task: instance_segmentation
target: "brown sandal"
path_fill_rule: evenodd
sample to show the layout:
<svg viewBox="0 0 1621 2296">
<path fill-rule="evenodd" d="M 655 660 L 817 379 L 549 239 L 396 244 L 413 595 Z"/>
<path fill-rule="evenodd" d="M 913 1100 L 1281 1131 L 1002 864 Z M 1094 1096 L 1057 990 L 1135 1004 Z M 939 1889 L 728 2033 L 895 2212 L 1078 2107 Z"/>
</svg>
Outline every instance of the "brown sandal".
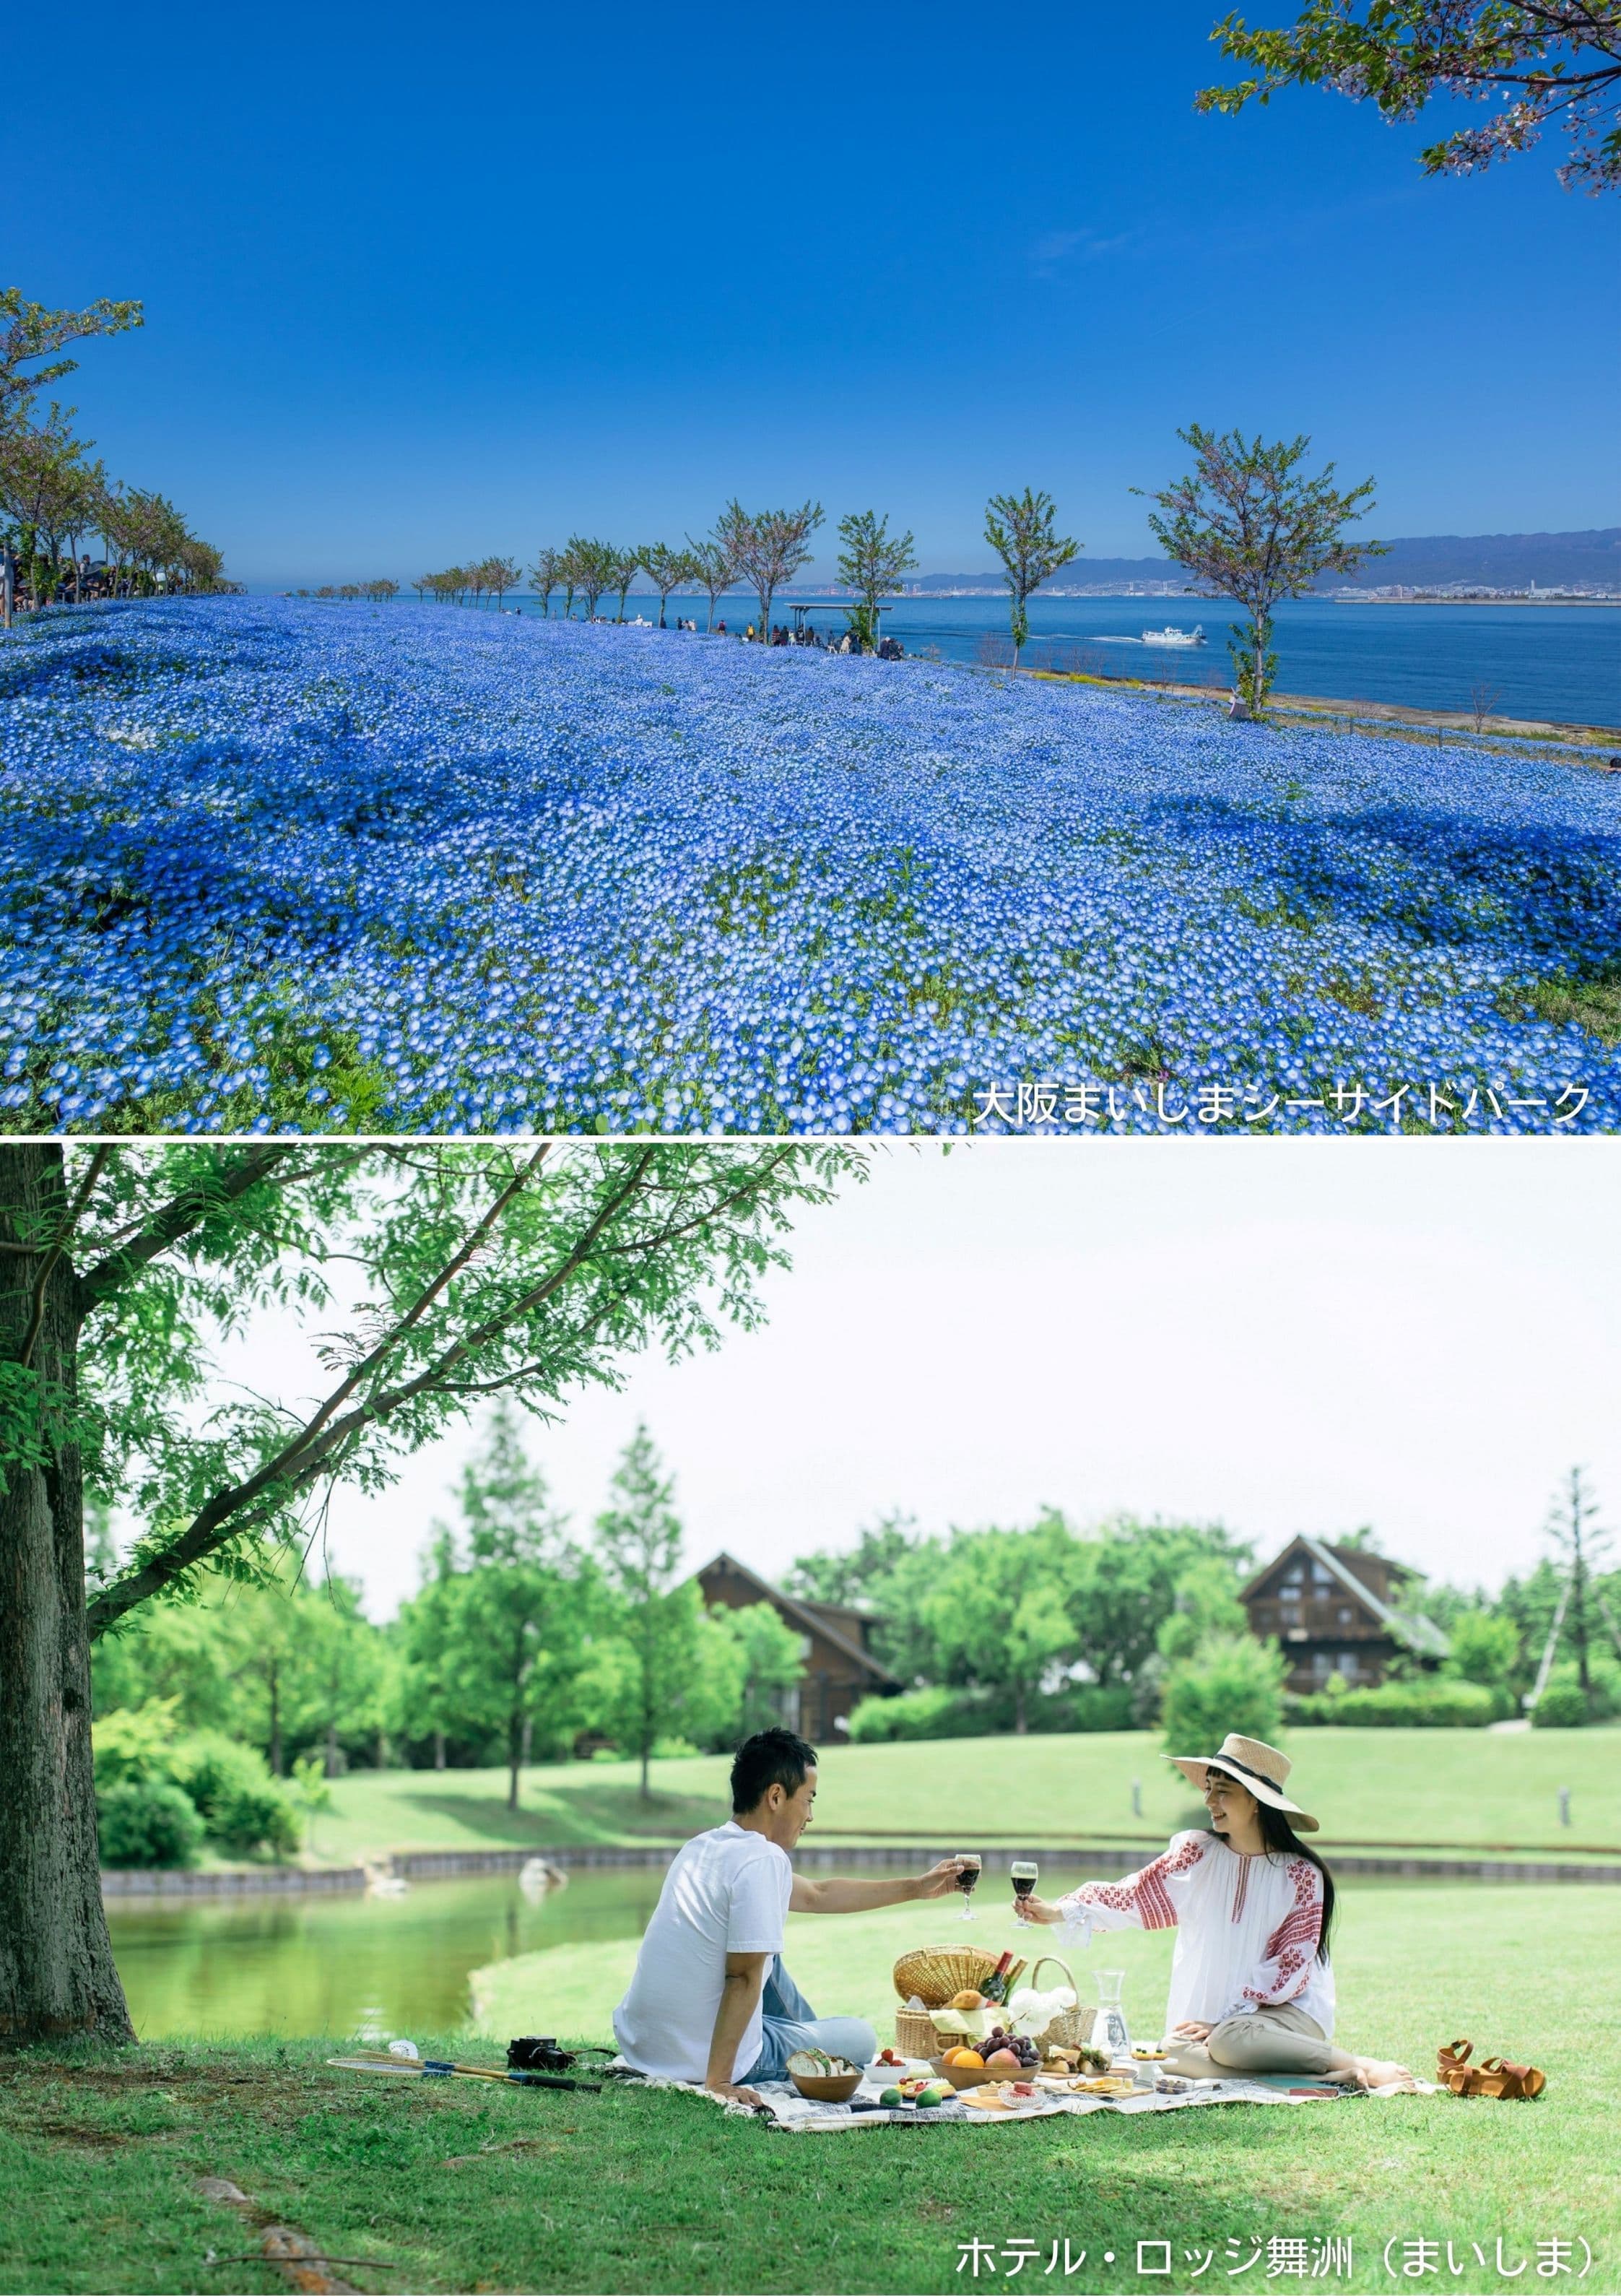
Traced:
<svg viewBox="0 0 1621 2296">
<path fill-rule="evenodd" d="M 1471 2065 L 1469 2061 L 1473 2052 L 1473 2042 L 1462 2038 L 1441 2047 L 1437 2058 L 1437 2081 L 1459 2096 L 1486 2096 L 1499 2100 L 1527 2101 L 1540 2096 L 1546 2086 L 1546 2074 L 1534 2066 L 1509 2062 L 1495 2055 Z"/>
<path fill-rule="evenodd" d="M 1483 2060 L 1478 2071 L 1482 2094 L 1507 2100 L 1530 2100 L 1539 2095 L 1546 2087 L 1546 2075 L 1533 2066 L 1509 2062 L 1497 2056 Z"/>
</svg>

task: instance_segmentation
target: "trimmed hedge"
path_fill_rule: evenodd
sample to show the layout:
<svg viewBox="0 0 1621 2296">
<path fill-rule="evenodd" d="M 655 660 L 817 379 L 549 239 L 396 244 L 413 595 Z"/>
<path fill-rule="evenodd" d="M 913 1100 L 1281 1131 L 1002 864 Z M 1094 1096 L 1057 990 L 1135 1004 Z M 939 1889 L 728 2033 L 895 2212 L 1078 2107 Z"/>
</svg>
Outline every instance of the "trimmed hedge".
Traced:
<svg viewBox="0 0 1621 2296">
<path fill-rule="evenodd" d="M 1293 1694 L 1285 1699 L 1287 1720 L 1302 1726 L 1364 1727 L 1484 1727 L 1508 1711 L 1502 1696 L 1485 1685 L 1462 1681 L 1441 1680 L 1422 1682 L 1389 1682 L 1374 1687 L 1349 1689 L 1339 1694 Z"/>
<path fill-rule="evenodd" d="M 849 1718 L 848 1742 L 859 1744 L 1011 1734 L 1015 1724 L 1011 1700 L 937 1685 L 887 1698 L 866 1698 L 859 1703 Z M 1032 1734 L 1124 1731 L 1134 1727 L 1133 1694 L 1129 1688 L 1079 1684 L 1052 1695 L 1031 1700 L 1027 1713 L 1027 1729 Z"/>
</svg>

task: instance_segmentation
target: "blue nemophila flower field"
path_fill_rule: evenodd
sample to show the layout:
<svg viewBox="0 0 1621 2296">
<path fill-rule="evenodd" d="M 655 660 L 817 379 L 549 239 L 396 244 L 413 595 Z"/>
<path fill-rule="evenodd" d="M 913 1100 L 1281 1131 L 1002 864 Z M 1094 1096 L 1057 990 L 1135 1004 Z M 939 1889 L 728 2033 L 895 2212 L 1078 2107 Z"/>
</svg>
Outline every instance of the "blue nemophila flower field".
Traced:
<svg viewBox="0 0 1621 2296">
<path fill-rule="evenodd" d="M 1211 709 L 938 667 L 749 648 L 688 636 L 397 605 L 376 610 L 243 599 L 160 603 L 46 618 L 0 647 L 0 1123 L 12 1129 L 965 1129 L 997 1087 L 1002 1122 L 1190 1130 L 1621 1128 L 1621 1052 L 1569 1017 L 1621 950 L 1621 787 L 1588 770 L 1449 747 L 1229 725 Z"/>
</svg>

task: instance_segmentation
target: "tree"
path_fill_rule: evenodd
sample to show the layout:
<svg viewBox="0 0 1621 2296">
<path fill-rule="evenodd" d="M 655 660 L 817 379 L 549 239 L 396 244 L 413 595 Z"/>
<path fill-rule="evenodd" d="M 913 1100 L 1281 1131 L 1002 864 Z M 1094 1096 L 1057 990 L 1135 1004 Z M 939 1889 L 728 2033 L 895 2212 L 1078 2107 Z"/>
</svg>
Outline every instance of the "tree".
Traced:
<svg viewBox="0 0 1621 2296">
<path fill-rule="evenodd" d="M 1507 1691 L 1512 1683 L 1520 1660 L 1520 1637 L 1513 1620 L 1484 1606 L 1461 1610 L 1446 1626 L 1450 1651 L 1440 1669 L 1445 1676 Z"/>
<path fill-rule="evenodd" d="M 643 556 L 640 547 L 624 550 L 610 547 L 608 563 L 609 585 L 616 591 L 618 601 L 617 621 L 624 623 L 626 602 L 630 586 L 638 572 L 642 570 Z"/>
<path fill-rule="evenodd" d="M 1028 641 L 1027 599 L 1079 552 L 1081 544 L 1056 534 L 1055 505 L 1050 495 L 1026 488 L 1022 496 L 992 496 L 986 507 L 986 539 L 1002 559 L 1011 601 L 1011 623 L 1016 670 L 1023 646 Z"/>
<path fill-rule="evenodd" d="M 26 420 L 34 394 L 77 370 L 77 360 L 61 357 L 30 373 L 22 372 L 36 360 L 48 359 L 71 341 L 119 333 L 144 324 L 141 302 L 100 299 L 78 311 L 53 309 L 24 299 L 17 288 L 0 290 L 0 434 L 8 431 Z"/>
<path fill-rule="evenodd" d="M 716 1342 L 722 1324 L 758 1322 L 757 1279 L 786 1260 L 781 1236 L 797 1207 L 823 1201 L 858 1162 L 839 1147 L 572 1144 L 75 1145 L 22 1141 L 0 1152 L 0 2037 L 20 2041 L 78 2030 L 127 2038 L 129 2024 L 101 1908 L 90 1758 L 90 1645 L 150 1600 L 193 1598 L 211 1573 L 261 1584 L 336 1480 L 385 1488 L 410 1454 L 499 1393 L 544 1408 L 585 1383 L 616 1385 L 630 1356 L 651 1346 L 675 1356 Z M 242 1330 L 270 1310 L 322 1318 L 327 1390 L 318 1401 L 217 1390 L 209 1350 L 213 1333 Z M 113 1578 L 86 1598 L 82 1497 L 86 1480 L 146 1527 Z M 352 1268 L 353 1298 L 334 1299 L 330 1272 Z"/>
<path fill-rule="evenodd" d="M 659 596 L 659 627 L 665 628 L 667 603 L 670 594 L 686 584 L 700 579 L 699 569 L 689 553 L 673 550 L 663 542 L 643 546 L 639 555 L 640 567 L 647 572 Z"/>
<path fill-rule="evenodd" d="M 988 1529 L 954 1538 L 927 1605 L 943 1666 L 957 1677 L 1011 1693 L 1015 1733 L 1026 1733 L 1029 1702 L 1052 1663 L 1068 1649 L 1073 1635 L 1066 1604 L 1073 1543 L 1060 1520 L 1050 1517 L 1030 1530 Z"/>
<path fill-rule="evenodd" d="M 1574 1465 L 1568 1472 L 1561 1494 L 1551 1508 L 1545 1529 L 1556 1550 L 1568 1590 L 1565 1627 L 1574 1648 L 1580 1691 L 1592 1707 L 1592 1685 L 1590 1652 L 1592 1637 L 1592 1571 L 1611 1544 L 1608 1533 L 1592 1528 L 1599 1506 L 1590 1495 L 1582 1468 Z"/>
<path fill-rule="evenodd" d="M 735 1636 L 745 1667 L 739 1713 L 728 1718 L 727 1734 L 742 1737 L 782 1722 L 787 1698 L 802 1678 L 804 1667 L 799 1637 L 771 1603 L 760 1602 L 710 1614 Z"/>
<path fill-rule="evenodd" d="M 521 1768 L 536 1730 L 553 1745 L 567 1739 L 581 1720 L 580 1667 L 589 1626 L 590 1585 L 581 1555 L 565 1538 L 566 1522 L 552 1507 L 544 1480 L 529 1462 L 511 1407 L 502 1404 L 493 1413 L 482 1450 L 464 1468 L 459 1490 L 463 1544 L 448 1551 L 451 1566 L 438 1583 L 436 1610 L 439 1726 L 461 1736 L 498 1735 L 508 1770 L 507 1808 L 517 1809 Z"/>
<path fill-rule="evenodd" d="M 1222 1573 L 1230 1590 L 1250 1551 L 1220 1527 L 1165 1523 L 1119 1516 L 1078 1541 L 1069 1598 L 1076 1658 L 1096 1681 L 1107 1685 L 1135 1682 L 1159 1650 L 1161 1630 L 1176 1611 L 1179 1597 L 1191 1605 L 1208 1630 L 1223 1624 Z"/>
<path fill-rule="evenodd" d="M 0 434 L 0 507 L 20 529 L 35 606 L 45 605 L 55 593 L 63 539 L 94 521 L 104 492 L 104 473 L 84 460 L 90 442 L 75 438 L 69 424 L 74 410 L 53 404 L 46 422 L 37 427 L 20 426 Z"/>
<path fill-rule="evenodd" d="M 1311 0 L 1290 29 L 1250 29 L 1236 13 L 1225 17 L 1213 31 L 1224 56 L 1259 68 L 1259 77 L 1198 92 L 1195 109 L 1237 114 L 1252 98 L 1264 106 L 1285 86 L 1325 85 L 1358 102 L 1372 100 L 1389 121 L 1412 120 L 1436 98 L 1508 102 L 1481 126 L 1462 128 L 1420 152 L 1420 164 L 1429 175 L 1473 173 L 1535 145 L 1546 124 L 1562 119 L 1573 154 L 1556 173 L 1567 189 L 1579 186 L 1595 195 L 1621 184 L 1621 0 L 1368 0 L 1359 14 L 1353 0 Z"/>
<path fill-rule="evenodd" d="M 1374 542 L 1351 543 L 1343 529 L 1371 506 L 1373 479 L 1344 494 L 1334 488 L 1332 462 L 1313 479 L 1298 474 L 1311 442 L 1306 435 L 1269 446 L 1233 430 L 1220 437 L 1195 423 L 1177 433 L 1197 455 L 1195 472 L 1150 496 L 1165 514 L 1151 512 L 1147 522 L 1170 558 L 1208 585 L 1208 595 L 1235 598 L 1250 614 L 1248 630 L 1233 625 L 1230 647 L 1239 687 L 1251 712 L 1261 713 L 1277 667 L 1270 648 L 1274 608 L 1279 601 L 1306 594 L 1323 571 L 1348 573 L 1387 546 Z"/>
<path fill-rule="evenodd" d="M 613 580 L 618 557 L 611 545 L 576 536 L 570 538 L 567 549 L 568 568 L 573 585 L 585 599 L 587 619 L 595 619 L 598 600 Z"/>
<path fill-rule="evenodd" d="M 549 618 L 549 598 L 559 586 L 562 553 L 548 548 L 538 551 L 536 564 L 530 575 L 528 586 L 539 596 L 543 606 L 543 615 Z"/>
<path fill-rule="evenodd" d="M 507 592 L 516 586 L 522 570 L 517 562 L 499 557 L 492 557 L 481 562 L 480 570 L 487 591 L 495 597 L 498 609 Z"/>
<path fill-rule="evenodd" d="M 707 595 L 708 606 L 707 631 L 713 631 L 716 602 L 735 582 L 739 570 L 728 540 L 718 534 L 700 543 L 689 539 L 689 551 L 695 580 Z"/>
<path fill-rule="evenodd" d="M 693 1583 L 680 1583 L 683 1529 L 673 1506 L 673 1484 L 662 1473 L 659 1456 L 644 1425 L 639 1423 L 611 1480 L 613 1504 L 596 1520 L 596 1546 L 610 1589 L 621 1607 L 620 1632 L 630 1658 L 611 1702 L 613 1734 L 641 1761 L 641 1799 L 650 1800 L 649 1764 L 657 1738 L 669 1734 L 681 1703 L 683 1686 L 696 1675 L 695 1625 L 701 1604 Z"/>
<path fill-rule="evenodd" d="M 1282 1719 L 1282 1688 L 1287 1669 L 1281 1652 L 1250 1636 L 1217 1633 L 1204 1639 L 1189 1657 L 1171 1668 L 1165 1683 L 1162 1717 L 1167 1751 L 1182 1755 L 1197 1755 L 1215 1750 L 1230 1731 L 1275 1744 Z"/>
<path fill-rule="evenodd" d="M 771 607 L 775 590 L 788 582 L 813 556 L 808 537 L 823 522 L 822 505 L 808 500 L 797 510 L 782 509 L 747 514 L 734 497 L 716 522 L 716 538 L 732 557 L 736 571 L 747 577 L 755 589 L 760 607 L 760 637 L 769 640 Z"/>
<path fill-rule="evenodd" d="M 839 534 L 846 547 L 836 561 L 839 580 L 856 593 L 861 602 L 856 615 L 861 644 L 869 650 L 878 640 L 879 600 L 901 590 L 905 575 L 917 566 L 912 532 L 892 538 L 888 534 L 887 515 L 880 521 L 871 510 L 848 515 L 839 522 Z"/>
<path fill-rule="evenodd" d="M 942 1669 L 927 1603 L 944 1562 L 946 1549 L 939 1540 L 920 1538 L 913 1517 L 892 1512 L 860 1531 L 854 1550 L 823 1551 L 801 1558 L 791 1566 L 783 1582 L 788 1589 L 815 1601 L 856 1604 L 875 1614 L 871 1640 L 873 1656 L 902 1682 L 910 1685 L 935 1680 Z"/>
<path fill-rule="evenodd" d="M 1231 1562 L 1210 1555 L 1192 1562 L 1177 1578 L 1174 1609 L 1160 1623 L 1155 1637 L 1159 1657 L 1172 1663 L 1191 1657 L 1200 1643 L 1216 1635 L 1234 1636 L 1247 1631 L 1247 1616 L 1238 1598 L 1238 1576 Z"/>
</svg>

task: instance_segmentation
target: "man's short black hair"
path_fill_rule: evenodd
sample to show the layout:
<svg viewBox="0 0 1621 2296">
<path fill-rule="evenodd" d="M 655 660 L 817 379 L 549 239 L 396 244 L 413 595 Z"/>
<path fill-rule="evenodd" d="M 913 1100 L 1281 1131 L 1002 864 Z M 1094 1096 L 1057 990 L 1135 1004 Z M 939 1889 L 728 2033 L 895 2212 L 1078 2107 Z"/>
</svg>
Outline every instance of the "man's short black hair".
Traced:
<svg viewBox="0 0 1621 2296">
<path fill-rule="evenodd" d="M 756 1808 L 773 1783 L 781 1784 L 790 1797 L 799 1790 L 808 1772 L 817 1767 L 817 1751 L 807 1742 L 785 1727 L 774 1726 L 752 1734 L 738 1747 L 731 1770 L 731 1787 L 733 1813 L 741 1816 Z"/>
</svg>

